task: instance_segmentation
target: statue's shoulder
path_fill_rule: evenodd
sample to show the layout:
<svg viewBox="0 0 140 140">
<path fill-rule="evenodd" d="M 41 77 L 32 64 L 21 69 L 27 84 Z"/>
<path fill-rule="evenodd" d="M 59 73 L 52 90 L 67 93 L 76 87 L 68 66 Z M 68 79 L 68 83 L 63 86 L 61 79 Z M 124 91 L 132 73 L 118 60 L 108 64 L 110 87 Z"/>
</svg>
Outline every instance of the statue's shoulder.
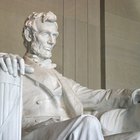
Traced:
<svg viewBox="0 0 140 140">
<path fill-rule="evenodd" d="M 57 76 L 62 77 L 63 77 L 63 75 L 55 69 L 52 69 L 52 70 Z"/>
</svg>

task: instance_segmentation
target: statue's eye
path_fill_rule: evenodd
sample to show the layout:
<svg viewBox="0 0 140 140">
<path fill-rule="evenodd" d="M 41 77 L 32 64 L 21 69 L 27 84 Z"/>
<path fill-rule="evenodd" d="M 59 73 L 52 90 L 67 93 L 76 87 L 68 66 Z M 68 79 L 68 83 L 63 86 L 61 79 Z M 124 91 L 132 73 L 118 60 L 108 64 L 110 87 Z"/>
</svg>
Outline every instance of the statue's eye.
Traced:
<svg viewBox="0 0 140 140">
<path fill-rule="evenodd" d="M 40 36 L 47 38 L 45 37 L 49 37 L 49 33 L 43 32 L 39 34 L 42 35 Z"/>
<path fill-rule="evenodd" d="M 40 34 L 46 36 L 44 35 L 48 35 L 48 33 L 40 33 Z"/>
<path fill-rule="evenodd" d="M 59 35 L 55 33 L 55 34 L 52 35 L 57 38 L 58 36 Z"/>
<path fill-rule="evenodd" d="M 54 34 L 52 35 L 55 37 L 58 35 Z"/>
</svg>

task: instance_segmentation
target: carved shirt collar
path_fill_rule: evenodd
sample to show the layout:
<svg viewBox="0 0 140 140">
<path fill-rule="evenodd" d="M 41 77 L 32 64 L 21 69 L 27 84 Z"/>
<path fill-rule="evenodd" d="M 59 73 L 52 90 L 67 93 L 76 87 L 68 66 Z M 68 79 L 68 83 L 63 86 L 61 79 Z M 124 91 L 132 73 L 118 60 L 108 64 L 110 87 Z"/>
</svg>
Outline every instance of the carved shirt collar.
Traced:
<svg viewBox="0 0 140 140">
<path fill-rule="evenodd" d="M 26 53 L 24 57 L 26 59 L 24 60 L 29 59 L 31 61 L 32 61 L 41 67 L 48 68 L 46 69 L 56 68 L 57 65 L 51 62 L 53 61 L 51 59 L 41 60 L 40 59 L 37 55 L 33 55 L 33 54 Z"/>
</svg>

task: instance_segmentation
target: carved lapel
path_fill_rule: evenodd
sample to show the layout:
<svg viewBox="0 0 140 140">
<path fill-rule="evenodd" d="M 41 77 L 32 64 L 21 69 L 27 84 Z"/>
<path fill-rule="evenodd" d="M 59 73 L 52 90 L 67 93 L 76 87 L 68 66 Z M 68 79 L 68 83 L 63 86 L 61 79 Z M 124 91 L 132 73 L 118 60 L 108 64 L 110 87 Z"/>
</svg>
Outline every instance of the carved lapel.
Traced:
<svg viewBox="0 0 140 140">
<path fill-rule="evenodd" d="M 83 114 L 83 106 L 82 104 L 75 94 L 72 89 L 69 85 L 69 83 L 66 78 L 65 78 L 60 74 L 56 71 L 54 70 L 55 73 L 59 80 L 62 85 L 63 89 L 62 87 L 63 92 L 64 100 L 67 108 L 70 113 L 71 117 L 73 117 Z"/>
<path fill-rule="evenodd" d="M 52 70 L 57 78 L 58 78 L 59 81 L 62 85 L 63 94 L 64 98 L 64 101 L 68 111 L 71 114 L 68 114 L 72 117 L 76 117 L 74 116 L 81 115 L 83 112 L 83 106 L 80 101 L 76 96 L 72 90 L 72 89 L 69 85 L 69 83 L 66 78 L 65 78 L 55 70 L 53 68 Z M 47 85 L 44 85 L 43 80 L 44 78 L 43 73 L 45 76 L 46 71 L 34 63 L 29 61 L 26 61 L 26 63 L 32 66 L 35 70 L 33 74 L 28 74 L 24 75 L 26 76 L 32 80 L 36 81 L 37 83 L 38 81 L 39 86 L 45 89 L 50 95 L 50 96 L 54 96 L 52 92 L 45 86 Z"/>
</svg>

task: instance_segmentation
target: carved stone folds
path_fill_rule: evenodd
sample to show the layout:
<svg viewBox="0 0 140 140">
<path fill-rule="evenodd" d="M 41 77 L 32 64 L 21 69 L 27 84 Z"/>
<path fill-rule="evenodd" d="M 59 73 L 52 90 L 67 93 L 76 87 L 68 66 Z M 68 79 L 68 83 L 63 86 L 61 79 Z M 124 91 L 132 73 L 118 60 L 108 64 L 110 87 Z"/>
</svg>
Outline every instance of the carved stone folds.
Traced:
<svg viewBox="0 0 140 140">
<path fill-rule="evenodd" d="M 5 72 L 4 73 L 1 69 L 0 71 L 0 140 L 21 140 L 21 127 L 22 109 L 22 80 L 21 80 L 22 78 L 18 76 L 16 77 L 14 77 Z"/>
</svg>

